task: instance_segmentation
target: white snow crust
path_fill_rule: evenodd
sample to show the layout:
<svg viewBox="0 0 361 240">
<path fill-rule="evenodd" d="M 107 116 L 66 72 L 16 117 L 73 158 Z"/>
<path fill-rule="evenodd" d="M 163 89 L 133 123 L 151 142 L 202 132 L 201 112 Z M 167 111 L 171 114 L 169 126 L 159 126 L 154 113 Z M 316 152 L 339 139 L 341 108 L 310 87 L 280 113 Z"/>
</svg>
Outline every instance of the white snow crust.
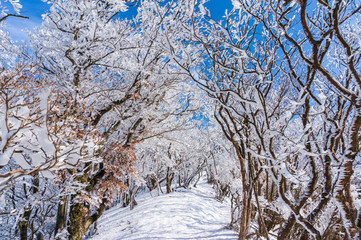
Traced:
<svg viewBox="0 0 361 240">
<path fill-rule="evenodd" d="M 155 196 L 151 197 L 149 193 L 144 194 L 137 199 L 138 205 L 132 210 L 128 208 L 116 207 L 108 210 L 99 221 L 97 233 L 89 239 L 91 240 L 150 239 L 226 239 L 237 239 L 237 233 L 227 228 L 227 225 L 230 220 L 230 202 L 226 200 L 221 203 L 214 198 L 214 191 L 211 186 L 207 184 L 205 178 L 198 183 L 197 188 L 187 189 L 177 189 L 174 193 Z"/>
</svg>

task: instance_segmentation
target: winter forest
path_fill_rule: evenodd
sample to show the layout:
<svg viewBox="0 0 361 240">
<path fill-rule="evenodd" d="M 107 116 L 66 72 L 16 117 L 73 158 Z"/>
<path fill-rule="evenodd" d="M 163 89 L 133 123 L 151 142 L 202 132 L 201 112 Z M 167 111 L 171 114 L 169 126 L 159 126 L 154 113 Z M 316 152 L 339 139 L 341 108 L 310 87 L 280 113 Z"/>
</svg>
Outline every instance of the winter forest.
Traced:
<svg viewBox="0 0 361 240">
<path fill-rule="evenodd" d="M 20 0 L 0 0 L 0 239 L 62 239 L 81 240 L 89 236 L 106 210 L 118 205 L 135 210 L 142 204 L 137 202 L 138 194 L 164 195 L 197 187 L 200 178 L 204 178 L 212 187 L 218 202 L 230 201 L 228 227 L 238 233 L 238 239 L 309 239 L 322 240 L 361 239 L 361 159 L 360 155 L 361 127 L 361 0 L 232 0 L 232 9 L 227 10 L 221 19 L 215 19 L 205 0 L 47 0 L 50 9 L 44 13 L 41 25 L 29 33 L 29 42 L 20 44 L 13 39 L 5 27 L 13 18 L 26 18 Z M 132 18 L 122 16 L 131 9 L 137 13 Z"/>
</svg>

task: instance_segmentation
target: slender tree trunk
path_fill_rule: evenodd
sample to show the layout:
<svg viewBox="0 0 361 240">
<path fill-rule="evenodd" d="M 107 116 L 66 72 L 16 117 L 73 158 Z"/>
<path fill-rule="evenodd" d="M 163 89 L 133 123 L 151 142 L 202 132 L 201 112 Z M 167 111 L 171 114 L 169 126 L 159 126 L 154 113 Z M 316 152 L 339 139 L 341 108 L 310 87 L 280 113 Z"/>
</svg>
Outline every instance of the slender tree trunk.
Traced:
<svg viewBox="0 0 361 240">
<path fill-rule="evenodd" d="M 130 210 L 133 210 L 136 205 L 138 205 L 138 204 L 135 199 L 135 197 L 139 189 L 139 187 L 134 187 L 134 189 L 133 189 L 131 194 L 130 195 Z"/>
<path fill-rule="evenodd" d="M 68 204 L 69 200 L 69 196 L 65 196 L 62 201 L 58 204 L 57 217 L 55 229 L 55 235 L 59 232 L 66 227 L 67 215 Z"/>
<path fill-rule="evenodd" d="M 172 173 L 171 174 L 170 169 L 168 166 L 166 177 L 166 189 L 167 193 L 171 193 L 172 192 L 171 185 L 174 177 L 174 173 Z"/>
<path fill-rule="evenodd" d="M 264 220 L 263 213 L 258 197 L 260 196 L 257 194 L 261 192 L 260 188 L 259 190 L 255 190 L 257 189 L 257 185 L 256 188 L 254 185 L 254 194 L 257 206 L 259 222 L 258 220 L 259 230 L 259 232 L 261 236 L 265 236 L 267 240 L 269 240 L 268 231 Z"/>
<path fill-rule="evenodd" d="M 350 143 L 345 155 L 346 159 L 345 163 L 343 163 L 341 170 L 341 176 L 337 184 L 335 197 L 339 203 L 343 223 L 346 228 L 346 232 L 348 236 L 352 239 L 361 239 L 361 235 L 357 226 L 357 211 L 352 197 L 350 188 L 351 182 L 351 178 L 354 172 L 353 163 L 359 151 L 359 133 L 361 126 L 361 104 L 355 107 L 355 115 L 353 121 L 351 125 L 351 130 L 349 138 Z"/>
<path fill-rule="evenodd" d="M 23 240 L 27 240 L 28 238 L 28 234 L 27 234 L 29 219 L 31 215 L 32 211 L 32 209 L 29 209 L 25 211 L 22 217 L 22 221 L 19 222 L 20 235 L 20 239 Z"/>
<path fill-rule="evenodd" d="M 240 227 L 238 240 L 245 240 L 247 236 L 250 227 L 251 219 L 251 214 L 253 210 L 253 208 L 250 200 L 252 196 L 248 196 L 248 192 L 244 191 L 243 190 L 244 197 L 243 195 L 242 213 L 241 211 Z"/>
<path fill-rule="evenodd" d="M 196 187 L 201 177 L 201 173 L 198 173 L 198 177 L 196 181 L 193 185 L 193 187 Z"/>
<path fill-rule="evenodd" d="M 28 235 L 27 232 L 29 224 L 29 220 L 33 210 L 32 206 L 30 205 L 24 212 L 22 216 L 22 220 L 19 222 L 20 238 L 22 240 L 26 240 L 28 239 Z M 37 175 L 33 178 L 32 183 L 33 184 L 30 190 L 31 192 L 31 194 L 37 194 L 39 191 L 39 180 L 38 175 Z M 26 188 L 25 184 L 24 186 L 24 190 L 26 195 L 27 195 Z"/>
</svg>

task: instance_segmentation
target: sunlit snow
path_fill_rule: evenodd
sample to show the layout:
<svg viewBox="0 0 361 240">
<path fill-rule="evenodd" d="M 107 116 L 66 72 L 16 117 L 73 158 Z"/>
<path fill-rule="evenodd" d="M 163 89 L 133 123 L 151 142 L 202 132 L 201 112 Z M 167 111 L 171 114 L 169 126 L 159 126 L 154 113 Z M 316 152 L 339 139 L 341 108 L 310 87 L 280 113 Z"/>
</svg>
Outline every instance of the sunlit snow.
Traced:
<svg viewBox="0 0 361 240">
<path fill-rule="evenodd" d="M 116 207 L 107 211 L 99 221 L 97 233 L 90 240 L 151 239 L 237 239 L 237 235 L 234 231 L 227 229 L 227 225 L 230 219 L 230 203 L 226 200 L 222 203 L 216 200 L 214 196 L 214 191 L 211 186 L 207 184 L 205 180 L 201 180 L 196 188 L 188 189 L 177 189 L 174 193 L 157 196 L 154 192 L 153 197 L 148 193 L 141 196 L 138 200 L 138 205 L 132 211 L 128 208 Z"/>
</svg>

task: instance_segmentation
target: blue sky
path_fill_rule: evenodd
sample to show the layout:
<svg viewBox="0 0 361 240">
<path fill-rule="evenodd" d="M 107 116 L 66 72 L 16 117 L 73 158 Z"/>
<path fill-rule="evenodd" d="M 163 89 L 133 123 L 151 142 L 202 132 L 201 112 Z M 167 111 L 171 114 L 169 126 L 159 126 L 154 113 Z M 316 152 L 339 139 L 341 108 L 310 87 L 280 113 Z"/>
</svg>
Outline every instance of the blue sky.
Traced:
<svg viewBox="0 0 361 240">
<path fill-rule="evenodd" d="M 21 5 L 23 6 L 21 10 L 20 14 L 24 16 L 29 17 L 29 19 L 24 19 L 11 17 L 6 20 L 7 28 L 10 33 L 11 37 L 15 40 L 19 41 L 27 39 L 27 35 L 26 30 L 31 30 L 35 27 L 40 26 L 42 19 L 41 15 L 48 10 L 50 5 L 40 0 L 20 0 Z M 8 12 L 13 12 L 12 10 Z M 10 7 L 7 8 L 11 9 Z"/>
<path fill-rule="evenodd" d="M 40 25 L 42 21 L 41 15 L 48 10 L 50 5 L 40 0 L 20 0 L 20 3 L 24 6 L 21 10 L 21 15 L 29 17 L 29 19 L 11 18 L 7 18 L 7 28 L 11 35 L 14 40 L 21 41 L 27 39 L 27 35 L 26 30 L 31 30 Z M 226 9 L 232 9 L 232 5 L 231 0 L 210 0 L 206 5 L 211 11 L 212 17 L 218 20 L 222 18 Z M 131 15 L 135 13 L 134 10 L 127 13 Z"/>
</svg>

